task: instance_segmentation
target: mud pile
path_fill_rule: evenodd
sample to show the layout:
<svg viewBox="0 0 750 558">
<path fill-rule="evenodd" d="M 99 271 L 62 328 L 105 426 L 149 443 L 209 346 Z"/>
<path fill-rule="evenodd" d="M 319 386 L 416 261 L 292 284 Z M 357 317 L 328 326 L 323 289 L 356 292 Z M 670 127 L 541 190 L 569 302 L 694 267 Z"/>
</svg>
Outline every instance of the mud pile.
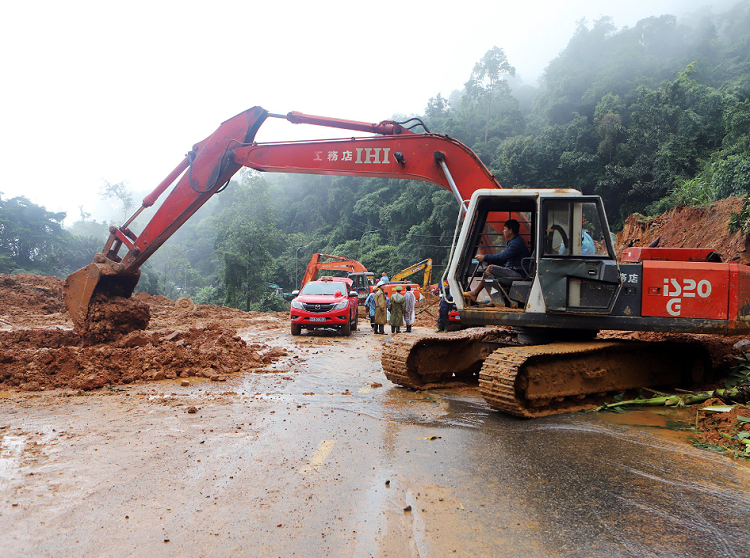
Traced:
<svg viewBox="0 0 750 558">
<path fill-rule="evenodd" d="M 228 374 L 244 371 L 257 371 L 285 356 L 286 351 L 260 343 L 249 344 L 238 335 L 238 329 L 250 327 L 261 330 L 279 327 L 277 314 L 249 313 L 227 308 L 201 305 L 186 311 L 165 297 L 139 294 L 131 298 L 92 299 L 87 318 L 90 322 L 85 338 L 76 333 L 64 307 L 62 295 L 62 278 L 27 275 L 12 276 L 0 274 L 0 390 L 16 389 L 34 391 L 59 388 L 87 390 L 136 382 L 195 376 L 221 380 Z"/>
<path fill-rule="evenodd" d="M 740 456 L 747 457 L 745 450 L 747 446 L 742 440 L 750 433 L 750 407 L 739 405 L 726 412 L 699 412 L 696 420 L 697 432 L 695 436 L 696 441 L 717 450 L 728 450 Z M 700 408 L 716 405 L 724 405 L 725 403 L 719 399 L 709 399 L 700 406 Z"/>
<path fill-rule="evenodd" d="M 436 327 L 438 318 L 440 297 L 428 292 L 424 294 L 423 299 L 415 306 L 415 324 L 413 325 L 424 327 Z"/>
<path fill-rule="evenodd" d="M 239 329 L 250 326 L 260 326 L 277 327 L 279 319 L 287 322 L 289 317 L 288 312 L 268 313 L 252 311 L 248 312 L 236 309 L 212 305 L 197 305 L 193 310 L 186 310 L 169 298 L 159 295 L 150 295 L 146 293 L 138 293 L 132 296 L 147 304 L 150 310 L 151 318 L 149 324 L 150 329 L 173 328 L 203 327 L 214 322 L 219 322 L 224 327 Z"/>
<path fill-rule="evenodd" d="M 0 329 L 11 327 L 33 327 L 41 323 L 67 324 L 71 325 L 67 315 L 62 296 L 62 288 L 64 280 L 57 277 L 51 277 L 22 274 L 12 276 L 0 273 Z"/>
<path fill-rule="evenodd" d="M 76 330 L 82 332 L 84 345 L 91 345 L 116 341 L 131 332 L 139 330 L 144 330 L 148 327 L 150 319 L 150 310 L 148 305 L 137 298 L 126 298 L 119 296 L 107 297 L 97 293 L 91 299 L 87 315 L 82 324 L 76 323 Z"/>
<path fill-rule="evenodd" d="M 65 388 L 87 390 L 142 381 L 195 376 L 221 380 L 228 374 L 264 367 L 285 355 L 285 351 L 271 350 L 260 344 L 249 345 L 237 335 L 235 330 L 223 328 L 218 324 L 212 324 L 205 328 L 156 332 L 134 331 L 112 343 L 88 345 L 74 332 L 60 329 L 46 329 L 0 332 L 0 389 L 16 388 L 27 391 L 37 391 L 42 389 Z"/>
</svg>

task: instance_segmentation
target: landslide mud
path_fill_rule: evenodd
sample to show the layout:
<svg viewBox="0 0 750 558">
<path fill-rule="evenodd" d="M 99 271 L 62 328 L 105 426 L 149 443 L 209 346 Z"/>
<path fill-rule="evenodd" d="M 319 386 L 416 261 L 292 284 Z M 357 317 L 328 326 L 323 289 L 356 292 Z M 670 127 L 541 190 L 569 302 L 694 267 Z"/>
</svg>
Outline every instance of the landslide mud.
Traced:
<svg viewBox="0 0 750 558">
<path fill-rule="evenodd" d="M 200 305 L 191 310 L 164 297 L 140 294 L 128 299 L 117 297 L 111 299 L 93 298 L 89 311 L 84 336 L 78 334 L 64 309 L 62 294 L 62 278 L 27 275 L 9 276 L 0 274 L 0 390 L 36 391 L 54 389 L 92 390 L 98 388 L 173 378 L 202 377 L 220 381 L 230 374 L 246 371 L 257 372 L 287 355 L 285 350 L 260 342 L 245 342 L 237 331 L 252 325 L 258 331 L 278 328 L 281 320 L 277 314 L 248 313 L 228 308 Z"/>
<path fill-rule="evenodd" d="M 150 319 L 150 310 L 148 305 L 137 298 L 126 298 L 118 296 L 110 297 L 101 294 L 97 294 L 92 297 L 87 315 L 83 322 L 74 324 L 76 331 L 81 334 L 85 345 L 91 345 L 115 341 L 136 330 L 144 330 L 148 327 Z"/>
<path fill-rule="evenodd" d="M 12 332 L 0 332 L 0 390 L 14 388 L 26 391 L 61 388 L 88 390 L 109 386 L 169 378 L 205 377 L 214 380 L 223 380 L 229 374 L 261 368 L 285 355 L 285 351 L 259 351 L 268 348 L 263 345 L 250 346 L 233 331 L 215 324 L 205 328 L 191 328 L 186 331 L 164 331 L 156 332 L 134 331 L 111 344 L 85 345 L 77 334 L 62 330 L 27 330 Z"/>
</svg>

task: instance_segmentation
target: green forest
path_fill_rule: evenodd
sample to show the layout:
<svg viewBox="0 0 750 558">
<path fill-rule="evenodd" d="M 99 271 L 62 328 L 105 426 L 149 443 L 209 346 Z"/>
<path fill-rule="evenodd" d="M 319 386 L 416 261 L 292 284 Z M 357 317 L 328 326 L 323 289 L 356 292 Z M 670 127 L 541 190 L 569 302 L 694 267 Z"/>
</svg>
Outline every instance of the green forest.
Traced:
<svg viewBox="0 0 750 558">
<path fill-rule="evenodd" d="M 729 196 L 746 196 L 750 190 L 750 6 L 745 0 L 721 15 L 703 11 L 679 19 L 669 14 L 642 19 L 635 26 L 618 29 L 608 16 L 592 22 L 580 21 L 566 48 L 549 63 L 537 86 L 522 84 L 501 45 L 493 47 L 478 61 L 467 61 L 466 82 L 446 98 L 439 94 L 427 100 L 423 115 L 383 115 L 399 122 L 418 116 L 430 132 L 446 134 L 472 147 L 505 188 L 570 188 L 602 196 L 611 226 L 616 232 L 630 213 L 657 215 L 677 205 L 704 205 Z M 313 251 L 359 259 L 371 271 L 393 273 L 425 258 L 432 258 L 439 276 L 445 265 L 459 209 L 451 193 L 429 183 L 386 179 L 296 175 L 265 175 L 246 169 L 237 174 L 225 191 L 215 196 L 158 251 L 144 267 L 139 290 L 170 297 L 189 296 L 197 303 L 220 304 L 246 310 L 283 310 L 289 306 L 269 286 L 277 285 L 287 292 L 295 288 Z M 81 219 L 68 229 L 61 227 L 65 214 L 52 213 L 22 197 L 7 199 L 0 194 L 0 273 L 36 273 L 63 277 L 88 263 L 102 247 L 110 224 L 94 221 L 81 211 Z M 133 198 L 121 185 L 108 185 L 104 194 L 117 199 L 127 213 Z"/>
</svg>

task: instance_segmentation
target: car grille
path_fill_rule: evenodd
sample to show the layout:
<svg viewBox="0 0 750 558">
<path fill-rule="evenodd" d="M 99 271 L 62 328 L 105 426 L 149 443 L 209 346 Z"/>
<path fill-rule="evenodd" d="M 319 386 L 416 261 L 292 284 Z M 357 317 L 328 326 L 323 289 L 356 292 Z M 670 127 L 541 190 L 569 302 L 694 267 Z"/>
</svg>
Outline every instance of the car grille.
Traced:
<svg viewBox="0 0 750 558">
<path fill-rule="evenodd" d="M 332 310 L 335 304 L 322 304 L 304 303 L 304 309 L 309 312 L 316 313 L 321 313 L 328 312 Z"/>
</svg>

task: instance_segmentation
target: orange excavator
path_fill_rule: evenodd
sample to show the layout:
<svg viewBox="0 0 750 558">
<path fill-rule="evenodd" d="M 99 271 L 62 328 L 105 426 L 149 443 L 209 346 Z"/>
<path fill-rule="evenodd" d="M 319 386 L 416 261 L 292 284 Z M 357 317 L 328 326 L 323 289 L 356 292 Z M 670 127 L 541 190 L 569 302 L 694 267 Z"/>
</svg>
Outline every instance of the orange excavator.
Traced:
<svg viewBox="0 0 750 558">
<path fill-rule="evenodd" d="M 92 328 L 92 319 L 109 312 L 90 312 L 93 297 L 103 301 L 113 297 L 130 298 L 139 279 L 141 265 L 211 197 L 222 190 L 237 171 L 244 166 L 263 172 L 300 173 L 414 179 L 438 184 L 453 192 L 465 212 L 465 200 L 478 188 L 501 188 L 495 178 L 468 147 L 450 137 L 429 133 L 417 133 L 411 130 L 423 124 L 417 118 L 404 122 L 385 121 L 376 124 L 316 116 L 293 112 L 284 115 L 272 114 L 260 107 L 253 107 L 222 123 L 214 133 L 194 146 L 172 172 L 144 199 L 140 208 L 121 226 L 113 227 L 102 251 L 94 256 L 94 262 L 67 277 L 64 291 L 66 304 L 77 331 L 84 333 Z M 336 140 L 258 143 L 254 141 L 259 128 L 269 118 L 281 118 L 295 124 L 308 124 L 373 134 L 366 137 L 350 137 Z M 171 191 L 139 235 L 130 229 L 130 225 L 146 209 L 152 206 L 172 186 Z M 450 171 L 445 160 L 451 160 Z"/>
<path fill-rule="evenodd" d="M 448 281 L 463 325 L 504 327 L 472 328 L 446 335 L 399 334 L 384 347 L 381 364 L 387 377 L 397 384 L 418 389 L 477 380 L 482 394 L 493 408 L 527 418 L 587 408 L 621 390 L 647 386 L 689 384 L 711 371 L 710 357 L 701 347 L 687 343 L 671 344 L 595 340 L 598 330 L 745 334 L 750 332 L 750 270 L 738 263 L 723 263 L 714 251 L 664 248 L 630 249 L 621 263 L 617 261 L 601 198 L 568 189 L 504 189 L 472 150 L 453 138 L 426 131 L 421 121 L 367 123 L 292 113 L 278 116 L 256 106 L 224 122 L 213 134 L 196 145 L 122 226 L 112 227 L 106 244 L 89 265 L 66 278 L 64 297 L 77 331 L 84 334 L 99 321 L 112 318 L 112 312 L 97 311 L 96 302 L 133 294 L 143 263 L 243 166 L 260 171 L 411 179 L 431 182 L 452 191 L 460 207 L 448 267 L 440 282 Z M 514 217 L 532 256 L 524 264 L 526 277 L 497 279 L 484 272 L 475 255 L 497 253 L 504 248 L 503 224 Z M 255 143 L 255 134 L 267 118 L 283 118 L 291 122 L 333 127 L 370 135 L 318 141 Z M 172 190 L 139 235 L 128 228 L 141 211 L 150 206 L 173 184 Z M 488 295 L 470 300 L 462 294 L 480 283 Z"/>
<path fill-rule="evenodd" d="M 301 287 L 310 281 L 315 280 L 320 271 L 346 271 L 348 278 L 352 279 L 353 283 L 352 287 L 358 294 L 358 302 L 363 303 L 369 293 L 371 292 L 375 282 L 373 273 L 368 271 L 359 261 L 339 256 L 320 253 L 314 253 L 311 258 L 301 282 Z"/>
</svg>

